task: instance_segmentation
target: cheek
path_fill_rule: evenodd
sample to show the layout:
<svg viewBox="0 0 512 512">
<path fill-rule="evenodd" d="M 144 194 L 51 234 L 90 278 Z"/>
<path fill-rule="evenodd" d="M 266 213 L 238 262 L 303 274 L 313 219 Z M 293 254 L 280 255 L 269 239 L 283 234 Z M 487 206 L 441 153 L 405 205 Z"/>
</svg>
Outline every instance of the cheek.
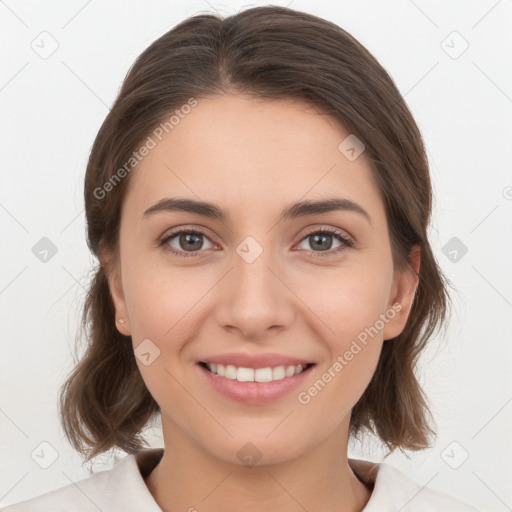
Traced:
<svg viewBox="0 0 512 512">
<path fill-rule="evenodd" d="M 337 269 L 321 269 L 317 271 L 312 270 L 295 275 L 294 281 L 297 294 L 308 308 L 313 312 L 324 325 L 326 335 L 331 341 L 330 345 L 339 345 L 339 350 L 344 350 L 346 342 L 375 325 L 380 315 L 386 312 L 390 291 L 392 275 L 392 266 L 384 263 L 361 261 L 350 265 L 344 266 Z M 377 327 L 383 328 L 380 322 Z"/>
<path fill-rule="evenodd" d="M 382 332 L 384 325 L 381 314 L 385 316 L 390 281 L 385 269 L 374 267 L 374 273 L 365 268 L 344 269 L 334 278 L 316 279 L 316 287 L 311 283 L 303 288 L 304 302 L 317 314 L 321 321 L 313 320 L 327 355 L 317 370 L 315 377 L 298 393 L 297 400 L 304 413 L 301 417 L 310 424 L 310 428 L 315 428 L 315 418 L 324 418 L 326 431 L 334 429 L 346 419 L 371 381 L 380 356 L 383 342 Z"/>
<path fill-rule="evenodd" d="M 140 254 L 135 253 L 127 254 L 123 263 L 123 286 L 132 332 L 132 337 L 135 345 L 145 338 L 154 339 L 158 346 L 165 339 L 177 339 L 177 335 L 189 322 L 194 306 L 206 292 L 200 284 L 193 279 L 193 274 L 177 270 L 173 271 L 160 263 L 154 263 L 149 255 L 144 255 L 141 250 Z"/>
<path fill-rule="evenodd" d="M 308 308 L 315 313 L 315 317 L 308 315 L 329 354 L 319 370 L 321 381 L 318 385 L 319 390 L 323 385 L 330 390 L 323 392 L 325 400 L 317 401 L 327 404 L 331 399 L 341 407 L 340 414 L 349 409 L 355 404 L 369 383 L 379 359 L 383 341 L 383 329 L 393 316 L 386 315 L 391 283 L 391 266 L 380 265 L 373 261 L 373 265 L 356 265 L 327 273 L 323 277 L 319 272 L 310 280 L 302 278 L 301 291 L 298 293 Z"/>
</svg>

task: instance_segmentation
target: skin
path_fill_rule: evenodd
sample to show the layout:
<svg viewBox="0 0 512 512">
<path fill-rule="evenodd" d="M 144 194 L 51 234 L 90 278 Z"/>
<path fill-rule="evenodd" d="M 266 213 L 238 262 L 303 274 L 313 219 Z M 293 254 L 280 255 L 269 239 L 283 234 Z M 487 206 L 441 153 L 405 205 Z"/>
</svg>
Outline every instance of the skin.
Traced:
<svg viewBox="0 0 512 512">
<path fill-rule="evenodd" d="M 350 162 L 337 148 L 349 133 L 339 122 L 300 102 L 288 100 L 255 100 L 242 95 L 230 94 L 198 100 L 198 105 L 176 125 L 134 170 L 122 210 L 119 259 L 103 254 L 101 263 L 111 268 L 109 283 L 116 310 L 119 331 L 132 337 L 134 349 L 148 337 L 161 353 L 148 367 L 136 360 L 148 389 L 161 408 L 165 452 L 162 461 L 145 480 L 148 488 L 163 511 L 187 510 L 236 512 L 242 503 L 245 511 L 362 511 L 372 492 L 358 480 L 348 464 L 347 452 L 350 412 L 371 380 L 384 341 L 395 337 L 404 329 L 418 281 L 412 272 L 394 273 L 385 211 L 365 153 Z M 200 375 L 196 361 L 211 355 L 237 351 L 251 353 L 276 352 L 317 362 L 303 386 L 268 405 L 240 404 L 217 393 Z M 297 402 L 297 393 L 310 387 L 349 347 L 353 340 L 398 301 L 403 309 L 306 405 Z M 295 201 L 323 199 L 334 196 L 348 198 L 362 206 L 371 217 L 371 224 L 361 215 L 347 210 L 277 222 L 282 208 Z M 186 212 L 160 212 L 143 221 L 142 213 L 162 198 L 173 196 L 210 201 L 230 211 L 227 223 Z M 201 228 L 206 234 L 198 251 L 177 236 L 166 244 L 194 256 L 178 258 L 156 244 L 174 228 Z M 333 251 L 342 244 L 333 236 L 318 248 L 307 229 L 336 228 L 356 241 L 356 245 L 339 253 Z M 263 247 L 263 253 L 249 265 L 235 249 L 249 235 Z M 255 445 L 263 457 L 252 467 L 245 466 L 236 454 L 248 441 Z M 419 251 L 412 251 L 413 267 L 419 272 Z"/>
</svg>

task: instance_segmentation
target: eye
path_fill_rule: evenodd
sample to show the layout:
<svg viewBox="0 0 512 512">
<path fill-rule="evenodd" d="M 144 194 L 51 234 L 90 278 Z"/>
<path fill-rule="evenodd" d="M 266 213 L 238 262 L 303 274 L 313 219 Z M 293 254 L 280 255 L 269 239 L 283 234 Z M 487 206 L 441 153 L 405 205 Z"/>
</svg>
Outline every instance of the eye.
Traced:
<svg viewBox="0 0 512 512">
<path fill-rule="evenodd" d="M 201 252 L 200 249 L 204 249 L 201 237 L 209 241 L 208 237 L 202 231 L 195 229 L 197 230 L 181 230 L 170 234 L 163 239 L 159 244 L 178 257 L 182 257 L 195 256 L 197 252 Z M 176 239 L 175 244 L 169 243 L 175 239 Z M 188 249 L 192 249 L 189 253 Z M 176 249 L 176 243 L 178 246 Z"/>
<path fill-rule="evenodd" d="M 319 249 L 321 250 L 308 249 L 306 250 L 311 250 L 314 257 L 321 256 L 327 256 L 339 253 L 353 247 L 353 241 L 346 235 L 342 232 L 334 228 L 323 228 L 309 231 L 301 241 L 312 240 L 308 244 L 310 247 Z M 332 250 L 332 239 L 334 238 L 341 242 L 339 246 Z"/>
<path fill-rule="evenodd" d="M 327 256 L 339 253 L 349 248 L 353 247 L 353 241 L 341 231 L 334 228 L 323 228 L 309 231 L 301 241 L 302 242 L 312 238 L 313 242 L 308 244 L 313 249 L 305 249 L 311 252 L 313 256 Z M 164 238 L 158 243 L 166 250 L 179 257 L 197 256 L 201 249 L 205 249 L 203 240 L 207 240 L 211 244 L 210 248 L 214 245 L 210 240 L 205 233 L 197 229 L 193 229 L 174 231 Z M 333 237 L 341 243 L 338 247 L 332 250 L 332 241 Z"/>
</svg>

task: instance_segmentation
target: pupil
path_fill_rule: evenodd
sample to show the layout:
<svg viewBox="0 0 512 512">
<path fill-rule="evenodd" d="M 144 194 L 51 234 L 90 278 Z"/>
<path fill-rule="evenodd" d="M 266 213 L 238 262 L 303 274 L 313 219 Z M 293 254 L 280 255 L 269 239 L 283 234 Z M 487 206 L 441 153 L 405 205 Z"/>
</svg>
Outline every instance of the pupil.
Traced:
<svg viewBox="0 0 512 512">
<path fill-rule="evenodd" d="M 316 244 L 318 238 L 323 239 L 324 242 L 327 237 L 332 238 L 331 235 L 319 234 L 313 236 L 314 242 L 313 246 L 315 244 Z M 317 248 L 328 250 L 326 249 L 329 249 L 332 244 L 333 243 L 329 244 L 329 247 L 323 247 L 321 246 Z"/>
<path fill-rule="evenodd" d="M 184 234 L 183 234 L 179 243 L 186 242 L 186 244 L 189 244 L 191 238 L 196 240 L 196 247 L 189 247 L 191 248 L 195 250 L 196 250 L 200 249 L 202 244 L 200 241 L 200 237 L 196 235 L 188 233 Z M 193 240 L 192 243 L 193 245 Z"/>
</svg>

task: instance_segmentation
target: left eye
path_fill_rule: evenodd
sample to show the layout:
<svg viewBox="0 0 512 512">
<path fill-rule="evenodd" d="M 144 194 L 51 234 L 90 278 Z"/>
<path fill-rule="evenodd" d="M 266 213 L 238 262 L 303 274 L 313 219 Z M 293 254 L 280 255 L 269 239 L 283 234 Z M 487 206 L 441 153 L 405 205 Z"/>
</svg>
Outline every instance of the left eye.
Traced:
<svg viewBox="0 0 512 512">
<path fill-rule="evenodd" d="M 340 231 L 332 229 L 322 229 L 308 233 L 303 239 L 303 241 L 310 240 L 314 241 L 309 243 L 310 247 L 316 247 L 320 249 L 319 251 L 312 250 L 312 254 L 315 256 L 324 256 L 323 253 L 330 254 L 337 253 L 353 246 L 352 241 Z M 332 238 L 336 239 L 340 242 L 339 246 L 332 249 Z"/>
</svg>

